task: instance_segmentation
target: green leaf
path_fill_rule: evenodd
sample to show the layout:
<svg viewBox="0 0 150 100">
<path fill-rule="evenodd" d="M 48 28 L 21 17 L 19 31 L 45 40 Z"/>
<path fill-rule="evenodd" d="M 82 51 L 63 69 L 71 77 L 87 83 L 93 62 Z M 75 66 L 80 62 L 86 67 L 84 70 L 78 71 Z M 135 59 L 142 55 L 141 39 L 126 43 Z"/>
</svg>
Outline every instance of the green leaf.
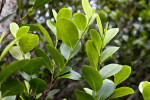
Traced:
<svg viewBox="0 0 150 100">
<path fill-rule="evenodd" d="M 18 60 L 26 59 L 30 59 L 31 56 L 30 53 L 26 53 L 23 57 L 22 52 L 23 51 L 21 51 L 19 46 L 13 46 L 9 51 L 9 52 L 12 56 Z"/>
<path fill-rule="evenodd" d="M 31 80 L 30 79 L 29 83 L 32 90 L 34 94 L 38 93 L 46 89 L 47 88 L 47 84 L 44 80 L 37 78 L 35 78 Z"/>
<path fill-rule="evenodd" d="M 47 22 L 46 22 L 48 26 L 54 34 L 55 36 L 57 34 L 56 29 L 56 24 L 52 21 L 51 20 L 47 20 Z"/>
<path fill-rule="evenodd" d="M 92 41 L 90 40 L 88 40 L 86 44 L 86 52 L 91 65 L 96 69 L 97 69 L 98 61 L 98 54 L 96 50 Z"/>
<path fill-rule="evenodd" d="M 60 9 L 57 15 L 57 20 L 60 18 L 66 18 L 70 19 L 72 15 L 72 13 L 70 9 L 66 8 L 61 8 L 63 9 Z"/>
<path fill-rule="evenodd" d="M 38 35 L 34 34 L 27 34 L 23 36 L 19 41 L 19 45 L 21 50 L 25 53 L 30 52 L 32 50 L 38 45 L 39 39 Z"/>
<path fill-rule="evenodd" d="M 52 8 L 52 12 L 55 20 L 57 21 L 57 12 L 53 9 Z"/>
<path fill-rule="evenodd" d="M 96 30 L 92 29 L 90 30 L 90 34 L 92 41 L 93 42 L 96 49 L 99 54 L 101 49 L 102 46 L 102 42 L 101 37 L 100 37 L 98 32 Z"/>
<path fill-rule="evenodd" d="M 10 64 L 4 69 L 1 71 L 0 76 L 0 85 L 11 75 L 16 72 L 22 68 L 28 63 L 29 63 L 29 60 L 25 59 L 27 60 L 22 60 L 16 61 Z"/>
<path fill-rule="evenodd" d="M 42 93 L 40 93 L 36 95 L 36 99 L 39 99 L 42 95 Z"/>
<path fill-rule="evenodd" d="M 35 58 L 30 60 L 28 64 L 27 63 L 23 69 L 22 67 L 22 71 L 23 71 L 32 76 L 34 74 L 38 72 L 43 63 L 43 59 L 41 57 L 39 58 Z"/>
<path fill-rule="evenodd" d="M 8 45 L 7 44 L 7 48 L 6 46 L 5 48 L 1 54 L 0 57 L 0 62 L 1 60 L 6 54 L 13 46 L 14 45 L 24 36 L 26 35 L 23 35 L 23 36 L 17 39 L 16 39 L 13 41 Z"/>
<path fill-rule="evenodd" d="M 0 43 L 1 43 L 6 33 L 4 32 L 0 37 Z"/>
<path fill-rule="evenodd" d="M 79 34 L 77 28 L 73 22 L 69 19 L 63 18 L 59 18 L 61 19 L 57 20 L 56 24 L 57 32 L 58 37 L 61 38 L 62 41 L 68 46 L 72 49 L 73 49 L 77 42 L 79 38 Z"/>
<path fill-rule="evenodd" d="M 62 43 L 60 47 L 61 54 L 64 56 L 66 60 L 68 59 L 71 52 L 72 51 L 71 48 L 69 48 L 66 44 Z M 81 47 L 81 41 L 74 50 L 71 56 L 69 57 L 71 58 L 75 56 L 77 54 Z"/>
<path fill-rule="evenodd" d="M 109 47 L 105 49 L 102 53 L 101 60 L 101 62 L 103 62 L 110 56 L 114 53 L 119 49 L 119 47 L 111 46 L 113 47 Z"/>
<path fill-rule="evenodd" d="M 150 100 L 150 94 L 149 96 L 150 91 L 149 93 L 150 88 L 150 84 L 146 86 L 143 88 L 142 96 L 143 94 L 144 100 Z"/>
<path fill-rule="evenodd" d="M 61 71 L 65 63 L 63 57 L 58 50 L 54 48 L 54 47 L 50 45 L 46 45 L 46 47 L 51 56 L 54 60 L 59 70 L 60 71 Z"/>
<path fill-rule="evenodd" d="M 19 24 L 20 28 L 22 26 L 29 26 L 30 27 L 29 31 L 32 31 L 41 32 L 40 27 L 39 29 L 38 25 L 34 24 Z"/>
<path fill-rule="evenodd" d="M 51 38 L 47 31 L 46 31 L 42 25 L 38 24 L 39 27 L 41 31 L 50 45 L 53 45 L 53 43 Z"/>
<path fill-rule="evenodd" d="M 46 67 L 50 72 L 53 67 L 49 58 L 45 52 L 40 49 L 36 48 L 35 51 L 35 55 L 38 57 L 42 57 L 43 58 L 45 67 Z"/>
<path fill-rule="evenodd" d="M 87 20 L 84 14 L 80 13 L 75 13 L 73 16 L 73 21 L 78 28 L 83 32 L 85 29 L 87 24 Z M 82 34 L 81 33 L 81 35 L 82 35 Z"/>
<path fill-rule="evenodd" d="M 23 93 L 19 96 L 21 99 L 22 100 L 36 100 L 34 99 L 29 95 L 31 94 L 29 94 L 25 92 Z"/>
<path fill-rule="evenodd" d="M 39 0 L 36 0 L 33 6 L 34 9 L 36 9 L 46 4 L 51 2 L 53 0 L 41 0 L 43 1 Z"/>
<path fill-rule="evenodd" d="M 104 31 L 104 36 L 105 36 L 108 29 L 108 25 L 109 23 L 107 21 Z"/>
<path fill-rule="evenodd" d="M 21 19 L 21 4 L 20 0 L 17 0 L 18 7 L 19 11 L 19 16 Z"/>
<path fill-rule="evenodd" d="M 72 70 L 70 72 L 59 77 L 61 80 L 61 78 L 65 78 L 75 80 L 81 80 L 81 75 L 78 73 Z"/>
<path fill-rule="evenodd" d="M 93 14 L 93 15 L 90 20 L 88 25 L 91 25 L 94 21 L 96 19 L 96 15 L 98 14 Z"/>
<path fill-rule="evenodd" d="M 71 73 L 69 71 L 73 70 L 72 69 L 71 67 L 67 66 L 65 66 L 63 70 L 60 72 L 60 76 L 63 75 L 68 74 L 66 73 Z M 59 72 L 59 70 L 57 68 L 54 73 L 54 79 L 58 76 Z"/>
<path fill-rule="evenodd" d="M 11 16 L 15 14 L 14 13 L 7 15 L 7 16 L 0 20 L 0 24 L 1 23 L 5 21 L 11 17 L 13 17 Z"/>
<path fill-rule="evenodd" d="M 19 28 L 18 24 L 17 24 L 13 22 L 13 23 L 10 24 L 10 31 L 15 38 L 17 33 L 17 32 L 19 29 Z"/>
<path fill-rule="evenodd" d="M 128 78 L 131 72 L 131 67 L 126 65 L 125 64 L 119 73 L 118 73 L 114 76 L 114 80 L 115 86 L 119 85 L 119 84 Z"/>
<path fill-rule="evenodd" d="M 3 83 L 1 87 L 1 89 L 2 97 L 9 96 L 17 95 L 23 92 L 24 90 L 24 84 L 19 81 L 20 80 L 12 79 L 14 80 L 10 80 L 8 81 Z"/>
<path fill-rule="evenodd" d="M 30 91 L 30 86 L 28 81 L 24 80 L 24 81 L 26 88 L 26 92 L 29 93 Z"/>
<path fill-rule="evenodd" d="M 95 93 L 96 95 L 97 93 L 101 88 L 103 83 L 103 80 L 101 76 L 97 70 L 96 70 L 92 67 L 85 65 L 83 66 L 82 67 L 82 74 L 87 83 L 88 83 Z"/>
<path fill-rule="evenodd" d="M 18 38 L 24 34 L 28 33 L 28 32 L 30 28 L 29 26 L 23 26 L 20 28 L 19 29 L 16 34 L 16 38 Z"/>
<path fill-rule="evenodd" d="M 135 91 L 131 88 L 127 87 L 122 87 L 115 89 L 115 90 L 111 96 L 111 100 L 112 99 L 125 96 L 131 94 L 135 93 L 133 92 Z"/>
<path fill-rule="evenodd" d="M 106 34 L 104 38 L 104 47 L 119 31 L 119 29 L 117 28 L 113 28 L 108 30 L 107 30 Z"/>
<path fill-rule="evenodd" d="M 16 96 L 8 96 L 3 98 L 1 99 L 3 100 L 16 100 Z M 0 99 L 1 97 L 1 91 L 0 93 Z"/>
<path fill-rule="evenodd" d="M 116 74 L 121 70 L 123 66 L 118 64 L 110 64 L 105 66 L 99 71 L 101 75 L 103 78 L 104 79 L 105 79 Z"/>
<path fill-rule="evenodd" d="M 91 18 L 93 14 L 93 11 L 88 1 L 89 0 L 82 0 L 82 6 L 84 10 L 84 11 L 88 17 L 89 18 Z"/>
<path fill-rule="evenodd" d="M 98 100 L 104 100 L 108 97 L 113 93 L 115 89 L 115 85 L 114 84 L 111 80 L 106 79 L 103 81 L 103 85 L 101 89 L 99 90 L 98 95 Z"/>
<path fill-rule="evenodd" d="M 74 94 L 75 94 L 76 97 L 80 100 L 95 100 L 95 98 L 91 95 L 85 92 L 79 91 L 80 90 L 75 90 Z"/>
<path fill-rule="evenodd" d="M 103 27 L 101 21 L 101 20 L 98 14 L 97 15 L 97 22 L 99 31 L 102 38 L 103 38 Z"/>
<path fill-rule="evenodd" d="M 143 91 L 143 88 L 146 86 L 150 84 L 150 82 L 146 81 L 142 82 L 139 84 L 139 90 L 142 94 Z"/>
<path fill-rule="evenodd" d="M 46 100 L 49 99 L 51 99 L 54 95 L 60 91 L 60 89 L 53 89 L 55 90 L 51 90 L 48 94 L 46 98 Z"/>
<path fill-rule="evenodd" d="M 84 88 L 84 91 L 89 94 L 95 97 L 95 95 L 94 91 L 88 88 Z"/>
</svg>

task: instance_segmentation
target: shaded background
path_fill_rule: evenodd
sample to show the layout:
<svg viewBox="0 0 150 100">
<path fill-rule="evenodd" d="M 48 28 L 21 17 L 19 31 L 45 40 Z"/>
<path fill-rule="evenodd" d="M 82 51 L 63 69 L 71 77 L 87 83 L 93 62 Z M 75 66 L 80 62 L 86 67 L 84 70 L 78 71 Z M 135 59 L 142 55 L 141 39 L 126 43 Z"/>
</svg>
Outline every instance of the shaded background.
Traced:
<svg viewBox="0 0 150 100">
<path fill-rule="evenodd" d="M 104 27 L 106 22 L 109 21 L 109 28 L 113 28 L 118 27 L 120 30 L 116 37 L 108 44 L 111 45 L 119 46 L 120 48 L 117 53 L 116 53 L 101 65 L 103 66 L 109 63 L 116 63 L 124 65 L 128 65 L 132 67 L 132 72 L 130 76 L 126 81 L 118 86 L 127 86 L 131 87 L 135 90 L 135 94 L 121 98 L 115 100 L 143 100 L 138 90 L 138 86 L 141 81 L 145 80 L 150 81 L 150 38 L 150 0 L 90 0 L 91 7 L 96 9 L 96 11 L 100 16 Z M 51 19 L 53 22 L 54 20 L 52 13 L 52 9 L 54 9 L 58 12 L 62 8 L 67 8 L 71 9 L 73 13 L 80 12 L 84 13 L 82 7 L 81 0 L 54 0 L 49 4 L 44 5 L 46 6 L 41 7 L 34 12 L 30 13 L 28 17 L 21 23 L 26 24 L 34 24 L 39 23 L 43 25 L 49 33 L 55 42 L 55 37 L 46 24 L 46 20 Z M 55 86 L 55 88 L 60 88 L 61 90 L 54 98 L 54 100 L 61 100 L 65 98 L 68 100 L 75 100 L 73 92 L 76 88 L 77 89 L 83 90 L 83 87 L 88 87 L 84 80 L 80 81 L 74 81 L 66 79 L 61 79 Z M 88 32 L 82 41 L 82 47 L 78 54 L 74 58 L 69 61 L 68 65 L 72 67 L 76 71 L 81 73 L 81 66 L 86 64 L 89 65 L 89 60 L 88 62 L 87 56 L 85 52 L 85 45 L 87 40 L 90 39 L 89 33 Z M 17 2 L 11 4 L 10 1 L 16 1 L 14 0 L 6 0 L 6 4 L 4 5 L 7 12 L 9 4 L 6 6 L 7 3 L 10 3 L 10 5 L 14 6 L 12 13 L 14 13 L 14 15 L 9 22 L 0 23 L 0 29 L 1 27 L 0 35 L 3 31 L 1 30 L 9 31 L 9 27 L 8 25 L 12 22 L 18 22 L 19 18 L 18 13 L 20 12 L 17 8 Z M 27 11 L 33 4 L 34 0 L 20 0 L 22 4 L 21 16 L 25 15 Z M 47 52 L 45 47 L 46 43 L 45 37 L 39 32 L 32 32 L 39 35 L 40 41 L 38 47 L 42 49 Z M 45 70 L 40 72 L 39 77 L 43 77 L 48 82 L 50 81 L 50 77 L 49 73 Z M 1 45 L 1 48 L 5 48 L 8 43 L 12 40 L 12 36 L 10 34 L 4 41 Z M 16 60 L 9 55 L 8 53 L 4 59 L 7 61 L 6 65 L 11 63 L 11 62 Z M 98 32 L 96 21 L 91 25 L 90 29 L 96 29 Z M 2 13 L 6 14 L 3 9 L 0 17 L 1 19 Z M 32 57 L 35 57 L 33 50 Z M 18 78 L 22 79 L 22 77 L 18 76 Z M 58 42 L 61 43 L 61 41 Z M 59 49 L 59 44 L 58 47 Z"/>
</svg>

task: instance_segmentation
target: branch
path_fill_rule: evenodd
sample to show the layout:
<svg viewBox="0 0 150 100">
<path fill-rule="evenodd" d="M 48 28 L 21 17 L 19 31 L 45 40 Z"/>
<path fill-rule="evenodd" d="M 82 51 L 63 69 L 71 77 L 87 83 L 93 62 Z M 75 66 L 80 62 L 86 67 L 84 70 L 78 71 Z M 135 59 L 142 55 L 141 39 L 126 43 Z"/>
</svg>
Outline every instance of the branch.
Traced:
<svg viewBox="0 0 150 100">
<path fill-rule="evenodd" d="M 4 6 L 6 0 L 2 0 L 0 10 L 0 15 L 2 12 L 2 10 Z"/>
</svg>

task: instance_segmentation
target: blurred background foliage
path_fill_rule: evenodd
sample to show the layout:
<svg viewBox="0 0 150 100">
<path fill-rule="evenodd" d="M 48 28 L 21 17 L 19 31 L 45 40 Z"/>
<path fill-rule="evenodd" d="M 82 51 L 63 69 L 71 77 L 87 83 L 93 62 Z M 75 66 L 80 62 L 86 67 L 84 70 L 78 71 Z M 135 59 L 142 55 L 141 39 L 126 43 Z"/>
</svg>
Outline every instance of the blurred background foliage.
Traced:
<svg viewBox="0 0 150 100">
<path fill-rule="evenodd" d="M 90 3 L 93 9 L 94 7 L 100 16 L 104 27 L 107 21 L 109 22 L 109 28 L 113 28 L 118 27 L 120 30 L 118 34 L 114 39 L 109 45 L 115 45 L 120 47 L 119 51 L 103 64 L 102 66 L 106 65 L 109 63 L 116 63 L 124 65 L 128 65 L 132 67 L 132 73 L 128 79 L 120 85 L 123 86 L 128 86 L 132 87 L 135 91 L 135 94 L 122 98 L 116 99 L 119 100 L 142 100 L 141 95 L 138 91 L 138 86 L 141 81 L 146 80 L 150 81 L 150 25 L 150 1 L 148 0 L 90 0 Z M 34 24 L 39 23 L 43 25 L 49 33 L 54 41 L 55 37 L 46 24 L 46 20 L 50 19 L 50 20 L 54 21 L 54 19 L 52 13 L 52 9 L 54 9 L 58 12 L 60 8 L 67 8 L 71 9 L 73 13 L 79 12 L 83 13 L 83 9 L 81 4 L 81 0 L 53 0 L 50 4 L 46 4 L 46 5 L 29 14 L 25 20 L 23 20 L 22 24 Z M 55 88 L 60 88 L 61 90 L 54 98 L 54 100 L 63 100 L 61 99 L 65 98 L 68 100 L 74 100 L 75 98 L 73 94 L 73 92 L 76 88 L 80 89 L 84 86 L 89 86 L 83 81 L 75 81 L 63 79 L 56 84 Z M 89 65 L 89 60 L 88 62 L 87 56 L 85 52 L 85 44 L 88 39 L 90 39 L 89 32 L 84 38 L 82 41 L 82 47 L 78 54 L 69 62 L 68 66 L 70 66 L 78 72 L 81 72 L 81 66 L 85 64 Z M 21 7 L 22 9 L 20 15 L 22 16 L 26 14 L 28 10 L 32 7 L 34 0 L 20 0 L 21 2 Z M 40 42 L 38 46 L 38 47 L 43 49 L 46 53 L 47 51 L 45 47 L 47 42 L 46 42 L 45 38 L 40 32 L 32 31 L 34 33 L 38 34 L 40 38 Z M 50 80 L 50 76 L 47 70 L 42 68 L 40 74 L 39 72 L 39 77 L 45 77 L 43 78 L 49 82 Z M 19 19 L 19 10 L 18 10 L 14 19 L 14 22 L 17 22 Z M 97 26 L 96 21 L 92 24 L 91 28 L 98 30 Z M 35 57 L 34 52 L 32 52 L 32 57 Z M 15 59 L 10 58 L 10 62 Z M 61 42 L 62 41 L 59 41 L 59 47 Z M 5 57 L 11 57 L 9 56 L 11 55 L 7 56 Z"/>
</svg>

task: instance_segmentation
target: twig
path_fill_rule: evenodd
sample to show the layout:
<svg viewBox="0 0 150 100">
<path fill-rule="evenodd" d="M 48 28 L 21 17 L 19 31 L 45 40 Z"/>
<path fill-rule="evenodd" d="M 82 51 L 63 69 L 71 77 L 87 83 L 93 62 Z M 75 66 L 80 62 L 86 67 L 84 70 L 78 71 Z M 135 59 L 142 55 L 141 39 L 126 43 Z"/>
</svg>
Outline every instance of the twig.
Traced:
<svg viewBox="0 0 150 100">
<path fill-rule="evenodd" d="M 2 12 L 2 10 L 5 3 L 5 0 L 2 0 L 0 10 L 0 15 Z"/>
</svg>

